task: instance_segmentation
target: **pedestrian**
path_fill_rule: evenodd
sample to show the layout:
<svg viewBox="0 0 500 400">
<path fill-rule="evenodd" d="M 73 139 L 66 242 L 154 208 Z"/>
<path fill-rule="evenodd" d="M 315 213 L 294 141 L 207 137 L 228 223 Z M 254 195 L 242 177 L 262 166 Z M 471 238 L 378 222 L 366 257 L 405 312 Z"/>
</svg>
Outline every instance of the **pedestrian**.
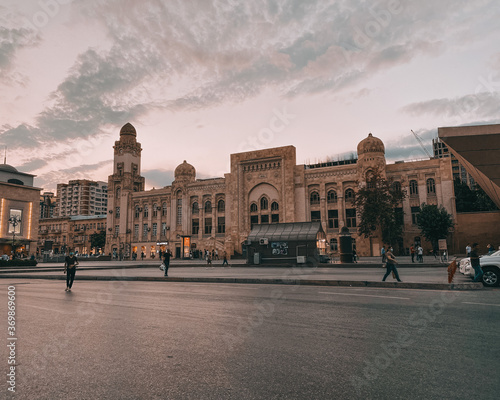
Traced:
<svg viewBox="0 0 500 400">
<path fill-rule="evenodd" d="M 229 268 L 231 266 L 228 263 L 227 257 L 227 253 L 228 252 L 224 251 L 223 256 L 223 264 L 221 265 L 225 266 L 223 265 L 228 265 Z"/>
<path fill-rule="evenodd" d="M 386 272 L 382 280 L 383 281 L 385 281 L 388 275 L 392 272 L 393 272 L 398 282 L 402 282 L 402 281 L 399 276 L 398 271 L 396 267 L 396 259 L 391 250 L 392 248 L 385 253 L 386 255 Z"/>
<path fill-rule="evenodd" d="M 383 263 L 387 262 L 386 261 L 386 250 L 384 245 L 381 250 L 382 262 Z"/>
<path fill-rule="evenodd" d="M 470 253 L 470 259 L 471 265 L 475 272 L 474 281 L 475 282 L 481 282 L 483 274 L 482 270 L 480 266 L 480 262 L 478 252 L 478 243 L 473 243 L 472 245 L 472 249 Z"/>
<path fill-rule="evenodd" d="M 144 252 L 142 250 L 141 255 L 141 261 L 143 261 L 145 256 Z"/>
<path fill-rule="evenodd" d="M 411 259 L 412 263 L 414 263 L 415 253 L 415 248 L 412 244 L 410 248 Z"/>
<path fill-rule="evenodd" d="M 357 263 L 357 253 L 355 248 L 354 247 L 352 251 L 353 255 L 353 259 L 354 263 Z"/>
<path fill-rule="evenodd" d="M 488 255 L 490 255 L 495 251 L 493 246 L 490 244 L 488 244 L 487 247 L 488 251 Z"/>
<path fill-rule="evenodd" d="M 466 249 L 466 256 L 469 257 L 470 257 L 471 253 L 471 248 L 470 244 L 467 244 Z"/>
<path fill-rule="evenodd" d="M 420 263 L 423 263 L 423 249 L 420 244 L 419 246 L 418 244 L 417 253 L 417 258 Z"/>
<path fill-rule="evenodd" d="M 219 260 L 218 250 L 216 248 L 215 250 L 215 259 L 218 260 Z"/>
<path fill-rule="evenodd" d="M 207 262 L 206 270 L 207 269 L 208 269 L 209 264 L 212 268 L 214 268 L 212 264 L 212 256 L 210 251 L 208 251 L 207 254 L 206 258 Z"/>
<path fill-rule="evenodd" d="M 64 273 L 66 273 L 66 280 L 67 286 L 65 290 L 66 291 L 71 291 L 71 290 L 75 276 L 76 268 L 77 264 L 78 266 L 78 261 L 76 257 L 73 252 L 70 252 L 69 256 L 66 256 L 65 258 Z"/>
<path fill-rule="evenodd" d="M 167 277 L 168 277 L 168 271 L 171 255 L 171 253 L 169 249 L 167 249 L 163 255 L 164 259 L 163 264 L 164 262 L 165 267 L 164 276 Z"/>
</svg>

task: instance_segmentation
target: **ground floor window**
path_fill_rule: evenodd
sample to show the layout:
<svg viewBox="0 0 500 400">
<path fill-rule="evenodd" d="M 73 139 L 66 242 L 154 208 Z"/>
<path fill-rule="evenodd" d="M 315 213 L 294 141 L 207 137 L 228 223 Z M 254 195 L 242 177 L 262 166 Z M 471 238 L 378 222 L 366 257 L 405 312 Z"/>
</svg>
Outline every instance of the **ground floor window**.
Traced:
<svg viewBox="0 0 500 400">
<path fill-rule="evenodd" d="M 338 240 L 336 238 L 332 238 L 331 240 L 330 238 L 330 250 L 334 252 L 337 252 L 338 250 Z"/>
<path fill-rule="evenodd" d="M 192 219 L 192 230 L 191 230 L 193 235 L 195 235 L 199 233 L 199 219 Z"/>
<path fill-rule="evenodd" d="M 250 217 L 250 223 L 252 229 L 254 225 L 259 223 L 258 219 L 258 215 L 254 215 Z"/>
<path fill-rule="evenodd" d="M 212 230 L 212 218 L 205 218 L 205 224 L 204 233 L 207 234 L 211 234 Z"/>
<path fill-rule="evenodd" d="M 339 228 L 338 211 L 339 210 L 328 210 L 328 228 L 332 229 Z"/>
<path fill-rule="evenodd" d="M 356 209 L 352 208 L 348 209 L 346 209 L 346 226 L 349 227 L 356 227 Z"/>
<path fill-rule="evenodd" d="M 320 222 L 321 220 L 321 215 L 320 211 L 311 211 L 311 222 Z"/>
<path fill-rule="evenodd" d="M 261 215 L 261 224 L 268 224 L 269 222 L 269 215 Z"/>
<path fill-rule="evenodd" d="M 218 220 L 217 233 L 225 233 L 225 217 L 218 217 Z"/>
<path fill-rule="evenodd" d="M 279 223 L 279 214 L 272 214 L 271 217 L 271 222 L 274 223 Z"/>
</svg>

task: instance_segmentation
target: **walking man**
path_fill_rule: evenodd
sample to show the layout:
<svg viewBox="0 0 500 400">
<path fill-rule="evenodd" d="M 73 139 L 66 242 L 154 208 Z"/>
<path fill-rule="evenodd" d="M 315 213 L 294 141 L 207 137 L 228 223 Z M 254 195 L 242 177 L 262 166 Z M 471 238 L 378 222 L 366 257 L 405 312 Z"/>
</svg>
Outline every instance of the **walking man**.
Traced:
<svg viewBox="0 0 500 400">
<path fill-rule="evenodd" d="M 229 268 L 231 266 L 228 263 L 227 257 L 227 253 L 228 252 L 224 251 L 223 256 L 223 264 L 221 265 L 225 266 L 223 265 L 228 265 Z"/>
<path fill-rule="evenodd" d="M 77 264 L 78 266 L 78 261 L 76 257 L 73 252 L 70 252 L 70 255 L 65 257 L 65 260 L 64 273 L 66 273 L 66 280 L 67 286 L 65 290 L 66 291 L 71 291 L 71 290 L 75 276 L 76 268 Z"/>
<path fill-rule="evenodd" d="M 164 276 L 167 277 L 168 277 L 168 270 L 170 261 L 171 253 L 169 249 L 167 249 L 163 255 L 164 259 L 163 264 L 164 262 L 165 267 Z"/>
<path fill-rule="evenodd" d="M 386 260 L 387 258 L 386 265 L 386 272 L 382 280 L 383 281 L 385 281 L 388 275 L 392 272 L 393 272 L 398 282 L 402 282 L 400 279 L 397 268 L 396 267 L 396 259 L 391 250 L 392 248 L 386 252 Z"/>
</svg>

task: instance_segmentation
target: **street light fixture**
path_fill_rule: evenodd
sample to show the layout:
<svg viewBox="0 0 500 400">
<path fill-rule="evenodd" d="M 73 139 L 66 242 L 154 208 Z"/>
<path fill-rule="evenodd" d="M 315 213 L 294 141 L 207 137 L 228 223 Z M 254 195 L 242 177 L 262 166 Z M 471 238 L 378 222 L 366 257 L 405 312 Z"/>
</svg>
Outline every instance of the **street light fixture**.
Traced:
<svg viewBox="0 0 500 400">
<path fill-rule="evenodd" d="M 21 224 L 22 221 L 20 217 L 16 215 L 13 215 L 15 216 L 11 216 L 8 220 L 9 222 L 13 227 L 13 232 L 12 251 L 12 257 L 14 260 L 15 256 L 15 247 L 14 249 L 15 243 L 15 239 L 16 227 Z"/>
</svg>

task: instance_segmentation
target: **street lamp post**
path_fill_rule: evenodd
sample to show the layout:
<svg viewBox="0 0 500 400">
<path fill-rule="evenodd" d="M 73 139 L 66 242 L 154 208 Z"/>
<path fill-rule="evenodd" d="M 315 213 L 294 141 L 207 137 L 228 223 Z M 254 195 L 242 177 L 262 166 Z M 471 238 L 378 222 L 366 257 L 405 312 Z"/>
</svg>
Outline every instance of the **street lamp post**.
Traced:
<svg viewBox="0 0 500 400">
<path fill-rule="evenodd" d="M 12 259 L 16 258 L 15 257 L 15 239 L 16 227 L 21 224 L 22 221 L 20 217 L 18 216 L 12 216 L 8 219 L 9 223 L 13 226 L 13 232 L 12 251 Z"/>
</svg>

